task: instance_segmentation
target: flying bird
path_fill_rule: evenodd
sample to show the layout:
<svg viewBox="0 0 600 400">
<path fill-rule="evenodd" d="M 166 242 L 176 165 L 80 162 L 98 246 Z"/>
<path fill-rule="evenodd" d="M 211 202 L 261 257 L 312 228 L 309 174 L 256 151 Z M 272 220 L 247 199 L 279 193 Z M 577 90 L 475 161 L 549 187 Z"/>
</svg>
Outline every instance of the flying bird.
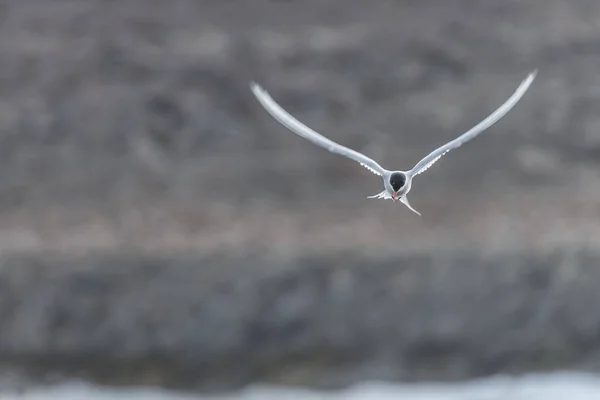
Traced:
<svg viewBox="0 0 600 400">
<path fill-rule="evenodd" d="M 297 120 L 272 99 L 268 92 L 254 81 L 250 82 L 250 89 L 261 104 L 272 117 L 294 133 L 331 152 L 344 156 L 357 162 L 373 173 L 383 178 L 384 191 L 367 198 L 399 200 L 412 211 L 420 216 L 421 214 L 412 207 L 407 199 L 407 195 L 412 186 L 413 178 L 427 170 L 446 153 L 469 141 L 490 127 L 511 110 L 526 92 L 538 73 L 536 68 L 524 79 L 516 90 L 499 108 L 478 124 L 460 136 L 433 151 L 423 158 L 411 169 L 406 171 L 400 170 L 387 170 L 375 161 L 363 154 L 335 142 L 323 136 Z"/>
</svg>

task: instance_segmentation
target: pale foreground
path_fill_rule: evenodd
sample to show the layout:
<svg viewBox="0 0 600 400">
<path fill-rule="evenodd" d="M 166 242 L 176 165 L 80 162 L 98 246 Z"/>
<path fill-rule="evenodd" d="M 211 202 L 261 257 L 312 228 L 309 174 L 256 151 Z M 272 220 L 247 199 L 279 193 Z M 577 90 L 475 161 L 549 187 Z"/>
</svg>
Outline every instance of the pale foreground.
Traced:
<svg viewBox="0 0 600 400">
<path fill-rule="evenodd" d="M 51 387 L 27 389 L 24 393 L 0 393 L 0 400 L 77 400 L 81 399 L 98 400 L 224 400 L 390 400 L 547 400 L 600 400 L 600 375 L 563 372 L 561 373 L 524 375 L 520 377 L 495 377 L 454 384 L 429 383 L 425 384 L 393 384 L 372 382 L 358 385 L 346 390 L 334 392 L 325 392 L 301 389 L 255 386 L 233 394 L 216 396 L 178 393 L 149 388 L 129 389 L 116 389 L 100 387 L 82 382 L 75 382 Z"/>
</svg>

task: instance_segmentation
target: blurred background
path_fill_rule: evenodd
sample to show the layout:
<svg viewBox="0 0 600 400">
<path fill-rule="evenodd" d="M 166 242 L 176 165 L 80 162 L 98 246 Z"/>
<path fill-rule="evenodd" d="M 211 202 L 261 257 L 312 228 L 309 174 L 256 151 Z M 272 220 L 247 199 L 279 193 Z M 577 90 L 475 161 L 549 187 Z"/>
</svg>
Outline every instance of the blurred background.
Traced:
<svg viewBox="0 0 600 400">
<path fill-rule="evenodd" d="M 65 399 L 392 399 L 443 400 L 600 398 L 600 264 L 600 2 L 593 0 L 303 0 L 210 1 L 206 0 L 4 0 L 0 6 L 0 399 Z M 250 92 L 248 82 L 255 79 L 289 112 L 324 135 L 375 158 L 388 168 L 409 169 L 427 153 L 469 129 L 502 104 L 535 67 L 540 73 L 515 109 L 477 139 L 452 152 L 415 180 L 409 198 L 421 218 L 399 203 L 365 198 L 381 191 L 381 180 L 354 162 L 326 152 L 286 130 L 265 112 Z"/>
</svg>

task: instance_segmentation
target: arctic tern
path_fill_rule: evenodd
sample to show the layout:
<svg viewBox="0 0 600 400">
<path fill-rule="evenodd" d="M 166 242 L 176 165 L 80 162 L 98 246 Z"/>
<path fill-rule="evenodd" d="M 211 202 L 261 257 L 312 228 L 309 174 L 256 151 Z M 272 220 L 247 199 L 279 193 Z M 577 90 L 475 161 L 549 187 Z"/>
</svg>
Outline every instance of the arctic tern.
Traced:
<svg viewBox="0 0 600 400">
<path fill-rule="evenodd" d="M 528 89 L 537 74 L 536 68 L 524 79 L 514 93 L 499 108 L 478 124 L 457 138 L 436 149 L 422 159 L 411 169 L 406 171 L 398 170 L 388 170 L 384 168 L 375 161 L 361 153 L 339 144 L 323 136 L 297 120 L 272 99 L 268 92 L 254 81 L 250 82 L 250 89 L 261 104 L 274 119 L 296 134 L 329 151 L 346 157 L 359 163 L 373 173 L 382 177 L 385 190 L 373 196 L 367 196 L 370 198 L 399 200 L 412 211 L 420 216 L 421 214 L 412 207 L 407 199 L 407 195 L 411 188 L 413 178 L 427 170 L 446 153 L 471 140 L 494 124 L 515 106 Z"/>
</svg>

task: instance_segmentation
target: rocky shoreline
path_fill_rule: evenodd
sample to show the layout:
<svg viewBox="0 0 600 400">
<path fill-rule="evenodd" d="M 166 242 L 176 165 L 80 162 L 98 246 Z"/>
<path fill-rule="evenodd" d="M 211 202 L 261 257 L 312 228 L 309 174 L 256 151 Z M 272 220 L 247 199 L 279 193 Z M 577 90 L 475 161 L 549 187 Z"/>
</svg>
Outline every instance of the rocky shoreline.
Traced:
<svg viewBox="0 0 600 400">
<path fill-rule="evenodd" d="M 564 252 L 544 254 L 495 255 L 484 259 L 471 254 L 423 255 L 376 260 L 363 258 L 358 254 L 318 257 L 279 262 L 258 257 L 239 258 L 223 255 L 209 258 L 124 255 L 59 258 L 16 258 L 5 260 L 0 271 L 1 292 L 0 357 L 33 377 L 61 373 L 109 384 L 157 384 L 167 387 L 210 390 L 226 390 L 255 382 L 320 387 L 343 387 L 363 379 L 415 381 L 426 380 L 457 380 L 496 374 L 568 368 L 598 369 L 595 339 L 600 317 L 590 305 L 597 294 L 596 285 L 600 255 L 582 251 L 566 257 Z"/>
</svg>

